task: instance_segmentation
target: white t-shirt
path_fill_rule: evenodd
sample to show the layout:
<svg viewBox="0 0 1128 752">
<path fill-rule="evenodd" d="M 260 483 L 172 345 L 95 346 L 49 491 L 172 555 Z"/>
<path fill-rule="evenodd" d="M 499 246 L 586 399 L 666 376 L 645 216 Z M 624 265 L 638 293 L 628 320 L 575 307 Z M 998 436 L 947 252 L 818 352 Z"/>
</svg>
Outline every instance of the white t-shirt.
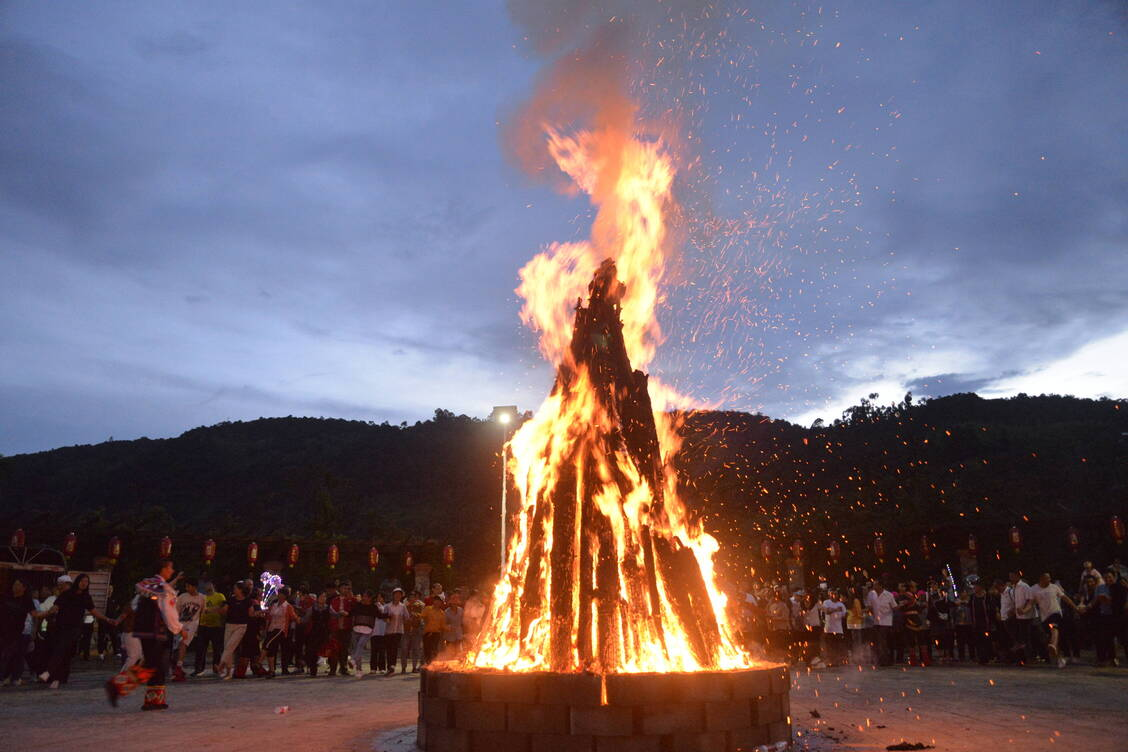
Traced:
<svg viewBox="0 0 1128 752">
<path fill-rule="evenodd" d="M 388 623 L 387 619 L 388 613 L 388 606 L 385 604 L 377 604 L 377 617 L 373 627 L 373 636 L 382 637 L 386 635 L 388 628 Z"/>
<path fill-rule="evenodd" d="M 1032 598 L 1031 588 L 1026 582 L 1020 579 L 1014 586 L 1014 596 L 1015 614 L 1018 619 L 1023 620 L 1028 620 L 1033 619 L 1034 615 L 1033 607 L 1023 612 L 1031 604 Z"/>
<path fill-rule="evenodd" d="M 1051 582 L 1046 588 L 1036 585 L 1031 588 L 1031 596 L 1037 605 L 1039 616 L 1043 621 L 1055 614 L 1062 614 L 1061 597 L 1065 595 L 1064 591 L 1058 584 Z"/>
<path fill-rule="evenodd" d="M 820 612 L 821 604 L 817 602 L 811 608 L 807 609 L 804 616 L 805 624 L 810 627 L 819 627 L 821 624 L 821 616 Z"/>
<path fill-rule="evenodd" d="M 1000 599 L 1000 611 L 1001 617 L 1004 621 L 1015 617 L 1015 600 L 1013 587 L 1007 586 L 1002 593 Z"/>
<path fill-rule="evenodd" d="M 177 611 L 183 628 L 193 631 L 198 628 L 199 618 L 205 605 L 205 598 L 203 594 L 198 592 L 194 595 L 184 592 L 178 595 L 176 602 Z"/>
<path fill-rule="evenodd" d="M 825 632 L 829 634 L 843 634 L 843 619 L 847 611 L 847 607 L 841 601 L 836 602 L 831 599 L 827 599 L 822 604 L 822 608 L 825 615 Z"/>
<path fill-rule="evenodd" d="M 408 611 L 406 606 L 402 601 L 398 603 L 393 602 L 386 605 L 387 614 L 388 618 L 386 624 L 386 634 L 402 634 L 405 630 L 405 625 L 408 615 Z"/>
<path fill-rule="evenodd" d="M 884 590 L 879 594 L 875 591 L 871 591 L 867 597 L 867 606 L 873 614 L 877 626 L 887 626 L 891 627 L 893 624 L 893 613 L 896 607 L 896 602 L 892 593 L 888 590 Z"/>
</svg>

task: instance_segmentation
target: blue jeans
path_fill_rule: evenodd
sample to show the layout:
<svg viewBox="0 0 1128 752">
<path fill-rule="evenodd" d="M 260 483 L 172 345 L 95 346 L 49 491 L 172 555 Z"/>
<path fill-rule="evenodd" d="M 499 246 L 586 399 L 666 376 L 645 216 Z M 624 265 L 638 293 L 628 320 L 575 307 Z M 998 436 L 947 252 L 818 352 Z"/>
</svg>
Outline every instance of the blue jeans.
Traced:
<svg viewBox="0 0 1128 752">
<path fill-rule="evenodd" d="M 363 634 L 354 631 L 352 632 L 349 654 L 358 672 L 361 672 L 361 662 L 363 654 L 374 634 Z"/>
</svg>

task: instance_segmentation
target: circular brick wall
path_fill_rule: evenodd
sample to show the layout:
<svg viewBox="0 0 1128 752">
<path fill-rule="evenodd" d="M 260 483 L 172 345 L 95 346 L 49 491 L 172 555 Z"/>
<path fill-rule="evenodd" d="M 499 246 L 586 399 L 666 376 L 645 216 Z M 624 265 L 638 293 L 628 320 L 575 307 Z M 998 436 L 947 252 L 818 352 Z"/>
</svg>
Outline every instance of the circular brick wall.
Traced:
<svg viewBox="0 0 1128 752">
<path fill-rule="evenodd" d="M 760 746 L 791 741 L 788 673 L 783 665 L 738 671 L 659 674 L 619 674 L 606 676 L 606 699 L 599 674 L 511 673 L 423 669 L 419 698 L 418 748 L 431 752 L 750 752 Z"/>
</svg>

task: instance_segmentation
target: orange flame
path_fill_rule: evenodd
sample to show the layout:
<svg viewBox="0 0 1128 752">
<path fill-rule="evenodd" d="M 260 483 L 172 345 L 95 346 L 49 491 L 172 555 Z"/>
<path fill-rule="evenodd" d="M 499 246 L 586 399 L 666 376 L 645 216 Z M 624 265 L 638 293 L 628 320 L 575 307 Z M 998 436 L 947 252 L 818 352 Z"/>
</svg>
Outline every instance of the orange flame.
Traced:
<svg viewBox="0 0 1128 752">
<path fill-rule="evenodd" d="M 488 618 L 465 664 L 475 667 L 512 670 L 592 670 L 604 672 L 684 671 L 745 668 L 751 664 L 726 617 L 726 598 L 714 582 L 713 561 L 718 542 L 692 522 L 678 497 L 672 460 L 679 447 L 677 428 L 666 409 L 678 395 L 652 378 L 647 384 L 658 437 L 659 468 L 651 473 L 618 443 L 600 439 L 618 434 L 623 416 L 613 415 L 599 393 L 586 364 L 577 362 L 571 347 L 576 310 L 605 259 L 613 260 L 619 287 L 614 294 L 630 366 L 641 369 L 651 362 L 662 336 L 656 317 L 670 248 L 668 219 L 675 206 L 671 192 L 675 169 L 666 144 L 609 128 L 566 135 L 546 126 L 548 151 L 576 190 L 588 194 L 597 211 L 589 242 L 552 244 L 520 270 L 523 322 L 540 332 L 540 349 L 561 374 L 556 387 L 531 420 L 522 425 L 510 442 L 510 468 L 521 502 L 520 517 L 509 545 L 506 571 L 497 585 Z M 669 568 L 655 566 L 655 540 L 667 551 L 690 552 L 701 574 L 707 599 L 695 605 L 711 612 L 717 626 L 707 645 L 690 634 L 675 606 L 682 584 L 672 581 Z M 557 515 L 577 515 L 585 498 L 606 522 L 605 534 L 553 524 Z M 612 560 L 618 571 L 608 576 L 619 592 L 600 592 L 593 575 L 580 570 L 583 556 Z M 555 544 L 576 553 L 572 561 L 551 560 Z M 553 541 L 557 529 L 571 530 L 572 541 Z M 581 619 L 599 608 L 600 618 Z"/>
</svg>

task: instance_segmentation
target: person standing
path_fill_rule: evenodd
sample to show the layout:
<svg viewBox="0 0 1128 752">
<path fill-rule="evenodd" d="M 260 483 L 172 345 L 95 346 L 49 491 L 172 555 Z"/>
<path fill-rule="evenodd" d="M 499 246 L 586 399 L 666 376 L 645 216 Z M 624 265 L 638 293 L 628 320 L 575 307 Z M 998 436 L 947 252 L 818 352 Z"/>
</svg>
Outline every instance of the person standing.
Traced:
<svg viewBox="0 0 1128 752">
<path fill-rule="evenodd" d="M 825 654 L 827 662 L 832 665 L 845 662 L 846 651 L 843 624 L 847 614 L 847 608 L 840 598 L 837 590 L 830 590 L 827 598 L 822 604 L 822 611 L 824 615 L 824 625 L 823 634 L 826 644 Z"/>
<path fill-rule="evenodd" d="M 10 683 L 19 685 L 22 681 L 25 657 L 34 626 L 36 611 L 34 602 L 24 582 L 17 578 L 12 581 L 11 591 L 0 604 L 0 686 L 6 686 Z"/>
<path fill-rule="evenodd" d="M 1114 589 L 1117 584 L 1117 573 L 1111 569 L 1105 573 L 1103 580 L 1096 588 L 1093 600 L 1086 608 L 1096 610 L 1095 625 L 1096 658 L 1098 666 L 1116 665 L 1115 648 L 1115 642 L 1117 622 L 1117 615 L 1114 602 Z"/>
<path fill-rule="evenodd" d="M 329 661 L 329 676 L 337 675 L 339 669 L 341 676 L 349 675 L 347 662 L 348 656 L 347 651 L 351 644 L 352 624 L 350 613 L 356 602 L 352 595 L 351 582 L 345 581 L 339 585 L 339 594 L 330 601 L 330 607 L 333 618 L 332 635 L 337 644 L 337 650 L 330 650 Z"/>
<path fill-rule="evenodd" d="M 413 591 L 406 604 L 409 615 L 404 634 L 404 649 L 401 653 L 401 673 L 406 673 L 406 667 L 409 657 L 412 664 L 412 673 L 418 672 L 422 661 L 422 647 L 423 627 L 422 612 L 425 605 L 418 591 Z"/>
<path fill-rule="evenodd" d="M 316 602 L 316 598 L 311 594 L 309 584 L 303 583 L 299 585 L 294 604 L 299 620 L 292 631 L 294 662 L 295 668 L 299 673 L 305 670 L 305 659 L 307 652 L 305 644 L 309 634 L 310 616 L 310 611 Z"/>
<path fill-rule="evenodd" d="M 460 599 L 456 593 L 448 599 L 445 611 L 445 628 L 443 638 L 453 657 L 461 654 L 463 638 L 462 626 L 463 610 Z"/>
<path fill-rule="evenodd" d="M 305 657 L 305 664 L 311 678 L 317 676 L 322 656 L 327 648 L 330 638 L 331 621 L 332 617 L 328 603 L 328 594 L 323 591 L 309 607 L 304 616 L 307 620 L 304 644 L 306 652 Z"/>
<path fill-rule="evenodd" d="M 981 666 L 986 664 L 992 659 L 991 634 L 995 629 L 996 618 L 994 609 L 985 587 L 981 581 L 977 581 L 973 586 L 973 592 L 968 603 L 968 613 L 971 631 L 972 656 Z"/>
<path fill-rule="evenodd" d="M 372 673 L 385 673 L 387 668 L 386 634 L 387 624 L 387 606 L 383 593 L 375 593 L 376 619 L 370 644 L 370 665 Z M 358 671 L 361 667 L 357 663 Z"/>
<path fill-rule="evenodd" d="M 204 583 L 203 590 L 204 605 L 198 620 L 198 632 L 194 641 L 195 647 L 195 669 L 192 676 L 200 676 L 205 672 L 208 647 L 211 646 L 213 672 L 217 674 L 222 657 L 224 642 L 224 626 L 223 607 L 226 602 L 225 596 L 216 590 L 213 583 L 209 581 Z"/>
<path fill-rule="evenodd" d="M 199 620 L 206 605 L 206 598 L 198 591 L 198 583 L 196 579 L 190 578 L 185 581 L 185 592 L 178 595 L 176 603 L 182 630 L 178 648 L 177 661 L 173 671 L 174 676 L 173 681 L 182 682 L 186 680 L 183 664 L 188 648 L 198 633 L 199 627 Z"/>
<path fill-rule="evenodd" d="M 862 585 L 855 586 L 851 595 L 851 603 L 847 616 L 847 626 L 851 639 L 851 660 L 856 664 L 868 663 L 872 660 L 869 654 L 865 629 L 866 613 L 864 604 L 866 596 Z"/>
<path fill-rule="evenodd" d="M 268 608 L 266 618 L 266 630 L 263 642 L 263 655 L 268 661 L 267 678 L 275 678 L 277 655 L 281 652 L 283 674 L 289 674 L 287 666 L 291 659 L 292 644 L 289 639 L 291 630 L 299 620 L 295 610 L 289 601 L 290 595 L 290 588 L 283 587 L 278 590 L 274 603 Z"/>
<path fill-rule="evenodd" d="M 215 670 L 222 679 L 229 680 L 233 678 L 237 652 L 246 632 L 250 617 L 251 602 L 246 584 L 241 581 L 234 585 L 231 599 L 220 606 L 220 614 L 225 620 L 223 651 Z"/>
<path fill-rule="evenodd" d="M 52 689 L 57 689 L 61 683 L 66 683 L 69 678 L 72 659 L 75 655 L 84 627 L 84 617 L 89 614 L 100 620 L 105 620 L 104 615 L 96 609 L 89 588 L 89 576 L 83 572 L 77 576 L 72 585 L 57 598 L 51 610 L 55 617 L 55 628 L 57 632 L 47 670 L 40 674 L 40 680 L 49 681 Z"/>
<path fill-rule="evenodd" d="M 426 665 L 432 662 L 438 655 L 446 624 L 446 620 L 443 601 L 439 598 L 430 597 L 422 610 L 421 615 L 423 626 L 423 664 Z"/>
<path fill-rule="evenodd" d="M 873 615 L 876 638 L 879 665 L 886 666 L 891 665 L 890 644 L 890 636 L 893 624 L 893 613 L 897 605 L 893 594 L 886 590 L 880 580 L 874 580 L 873 589 L 867 597 L 867 609 Z"/>
<path fill-rule="evenodd" d="M 409 616 L 407 607 L 403 601 L 404 591 L 397 586 L 392 592 L 392 602 L 386 606 L 386 623 L 385 642 L 387 657 L 387 675 L 395 674 L 395 667 Z M 405 672 L 401 668 L 401 673 Z"/>
<path fill-rule="evenodd" d="M 354 671 L 356 678 L 362 678 L 365 673 L 363 667 L 363 654 L 373 639 L 379 619 L 379 607 L 373 601 L 373 593 L 370 589 L 362 593 L 360 601 L 352 606 L 350 613 L 352 627 L 348 652 L 348 666 Z M 376 660 L 376 651 L 374 647 L 372 651 L 371 667 L 373 672 L 377 671 Z"/>
<path fill-rule="evenodd" d="M 142 711 L 167 710 L 166 679 L 169 667 L 170 639 L 182 631 L 176 606 L 177 594 L 169 581 L 174 571 L 172 559 L 158 560 L 156 574 L 137 583 L 136 611 L 134 615 L 133 635 L 140 640 L 144 657 L 144 668 L 134 666 L 127 672 L 120 673 L 106 682 L 106 692 L 111 704 L 116 706 L 120 698 L 134 690 L 143 680 L 147 684 Z"/>
<path fill-rule="evenodd" d="M 1022 577 L 1022 572 L 1009 572 L 1009 579 L 1011 583 L 1013 593 L 1015 616 L 1014 624 L 1015 628 L 1014 638 L 1021 656 L 1020 661 L 1024 663 L 1028 662 L 1037 654 L 1033 644 L 1034 636 L 1032 628 L 1036 605 L 1032 597 L 1030 586 Z"/>
</svg>

